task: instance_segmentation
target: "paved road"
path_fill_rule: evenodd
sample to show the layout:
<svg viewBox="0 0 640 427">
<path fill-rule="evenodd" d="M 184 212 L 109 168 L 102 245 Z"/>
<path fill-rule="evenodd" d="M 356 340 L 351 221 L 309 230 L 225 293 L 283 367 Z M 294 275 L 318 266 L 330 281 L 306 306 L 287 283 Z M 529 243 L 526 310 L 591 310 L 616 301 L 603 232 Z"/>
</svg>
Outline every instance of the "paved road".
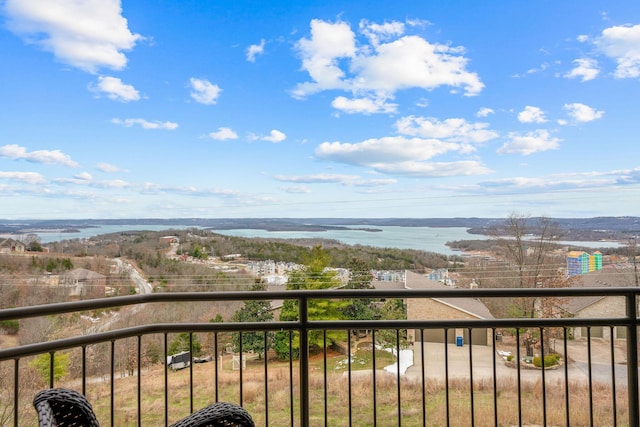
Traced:
<svg viewBox="0 0 640 427">
<path fill-rule="evenodd" d="M 137 288 L 140 294 L 145 294 L 152 293 L 153 291 L 151 284 L 145 280 L 133 266 L 119 258 L 114 258 L 114 260 L 118 266 L 118 270 L 127 273 Z M 112 312 L 110 318 L 105 318 L 98 324 L 94 325 L 86 331 L 88 333 L 96 333 L 109 330 L 113 324 L 119 320 L 121 316 L 121 312 Z M 143 308 L 144 304 L 137 304 L 128 308 L 130 314 L 134 314 L 139 312 Z"/>
<path fill-rule="evenodd" d="M 130 278 L 136 286 L 140 294 L 147 294 L 153 292 L 151 284 L 145 280 L 133 266 L 129 263 L 125 263 L 122 259 L 118 258 L 114 258 L 114 260 L 118 266 L 118 269 L 125 272 L 129 274 Z"/>
</svg>

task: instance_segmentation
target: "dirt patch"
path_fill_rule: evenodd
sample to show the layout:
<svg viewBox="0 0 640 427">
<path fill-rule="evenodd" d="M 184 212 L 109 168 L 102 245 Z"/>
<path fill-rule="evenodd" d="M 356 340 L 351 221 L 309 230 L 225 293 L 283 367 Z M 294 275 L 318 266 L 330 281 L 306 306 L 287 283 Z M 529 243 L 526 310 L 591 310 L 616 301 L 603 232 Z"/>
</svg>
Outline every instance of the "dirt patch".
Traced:
<svg viewBox="0 0 640 427">
<path fill-rule="evenodd" d="M 0 348 L 4 349 L 5 348 L 10 348 L 18 346 L 19 344 L 18 335 L 0 334 Z"/>
</svg>

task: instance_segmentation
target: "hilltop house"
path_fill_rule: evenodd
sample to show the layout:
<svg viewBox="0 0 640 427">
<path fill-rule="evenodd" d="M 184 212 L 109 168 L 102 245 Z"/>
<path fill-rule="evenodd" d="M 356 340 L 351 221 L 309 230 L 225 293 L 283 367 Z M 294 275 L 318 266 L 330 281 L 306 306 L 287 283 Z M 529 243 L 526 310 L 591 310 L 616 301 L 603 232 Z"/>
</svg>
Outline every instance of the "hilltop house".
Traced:
<svg viewBox="0 0 640 427">
<path fill-rule="evenodd" d="M 22 243 L 11 238 L 3 238 L 5 239 L 0 238 L 0 254 L 17 253 L 25 253 L 25 245 Z"/>
<path fill-rule="evenodd" d="M 412 320 L 474 319 L 490 319 L 494 318 L 485 305 L 475 298 L 430 298 L 424 299 L 406 298 L 407 319 Z M 429 279 L 426 276 L 406 270 L 404 282 L 372 281 L 373 286 L 377 289 L 451 289 L 451 287 Z M 485 328 L 477 328 L 472 331 L 471 341 L 473 345 L 492 345 L 492 331 Z M 463 329 L 448 333 L 447 339 L 449 343 L 457 343 L 460 337 L 463 344 L 469 344 L 469 329 Z M 424 342 L 444 342 L 445 336 L 443 330 L 424 330 L 422 336 Z M 409 332 L 409 338 L 412 343 L 421 338 L 421 332 L 418 330 Z"/>
<path fill-rule="evenodd" d="M 70 297 L 77 298 L 86 296 L 93 297 L 104 297 L 106 285 L 106 276 L 93 271 L 81 268 L 68 271 L 60 276 L 59 285 L 60 287 L 67 288 Z"/>
<path fill-rule="evenodd" d="M 570 298 L 561 305 L 565 314 L 571 317 L 588 319 L 625 317 L 626 313 L 625 299 L 621 296 L 604 296 L 591 296 Z M 632 269 L 619 268 L 615 265 L 609 265 L 600 270 L 573 277 L 572 286 L 577 287 L 635 287 L 635 276 Z M 593 326 L 590 329 L 590 336 L 609 339 L 611 335 L 611 327 Z M 626 338 L 626 327 L 613 326 L 613 338 Z M 587 337 L 587 328 L 580 327 L 573 330 L 574 338 Z"/>
</svg>

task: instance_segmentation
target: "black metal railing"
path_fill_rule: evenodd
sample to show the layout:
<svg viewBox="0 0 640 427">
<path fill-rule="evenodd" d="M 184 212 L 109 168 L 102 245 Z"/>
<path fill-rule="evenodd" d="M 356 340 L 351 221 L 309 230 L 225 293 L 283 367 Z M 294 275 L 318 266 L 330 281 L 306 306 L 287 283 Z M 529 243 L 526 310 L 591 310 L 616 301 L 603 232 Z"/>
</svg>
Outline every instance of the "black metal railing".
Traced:
<svg viewBox="0 0 640 427">
<path fill-rule="evenodd" d="M 299 312 L 296 321 L 145 324 L 25 345 L 7 346 L 0 350 L 1 425 L 35 425 L 35 412 L 29 407 L 37 387 L 72 387 L 87 395 L 103 425 L 167 425 L 212 401 L 233 400 L 248 408 L 258 425 L 324 426 L 345 425 L 401 426 L 464 425 L 639 425 L 638 377 L 637 298 L 640 288 L 565 288 L 551 289 L 351 290 L 185 293 L 161 293 L 70 302 L 0 310 L 0 321 L 83 313 L 89 311 L 158 304 L 165 308 L 180 303 L 262 300 L 296 300 Z M 471 316 L 463 319 L 428 319 L 388 320 L 312 320 L 308 311 L 310 301 L 364 298 L 370 300 L 396 298 L 407 300 L 466 298 L 489 300 L 504 298 L 582 298 L 597 296 L 624 300 L 624 306 L 600 316 L 585 318 L 530 318 L 484 319 Z M 210 363 L 191 363 L 187 369 L 174 372 L 166 367 L 170 338 L 179 333 L 188 333 L 190 349 L 198 336 L 206 336 L 213 353 Z M 243 351 L 241 334 L 237 351 L 227 356 L 220 349 L 223 341 L 228 342 L 229 334 L 259 333 L 268 347 L 274 347 L 273 334 L 278 333 L 288 349 L 279 360 L 267 356 L 256 358 Z M 524 349 L 535 340 L 535 352 L 541 355 L 543 367 L 551 336 L 553 342 L 560 342 L 563 362 L 548 369 L 534 369 Z M 366 331 L 371 353 L 368 369 L 358 371 L 354 354 L 355 331 Z M 341 331 L 344 337 L 345 367 L 332 366 L 337 358 L 330 356 L 327 335 Z M 384 332 L 392 331 L 389 350 L 396 362 L 393 368 L 383 366 L 376 342 Z M 407 369 L 402 363 L 403 338 L 412 345 L 413 365 Z M 55 373 L 61 358 L 74 366 L 61 378 Z M 49 366 L 39 370 L 48 376 L 45 382 L 32 372 L 43 357 Z M 509 336 L 515 353 L 505 357 L 499 350 Z M 577 343 L 586 354 L 579 362 L 569 348 Z M 311 350 L 309 334 L 324 343 Z M 624 347 L 625 360 L 616 360 L 620 345 Z M 575 341 L 575 330 L 584 330 L 585 336 Z M 156 360 L 147 358 L 151 347 L 155 348 Z M 473 344 L 485 333 L 486 342 Z M 606 353 L 595 353 L 595 345 Z M 453 336 L 464 339 L 450 343 Z"/>
</svg>

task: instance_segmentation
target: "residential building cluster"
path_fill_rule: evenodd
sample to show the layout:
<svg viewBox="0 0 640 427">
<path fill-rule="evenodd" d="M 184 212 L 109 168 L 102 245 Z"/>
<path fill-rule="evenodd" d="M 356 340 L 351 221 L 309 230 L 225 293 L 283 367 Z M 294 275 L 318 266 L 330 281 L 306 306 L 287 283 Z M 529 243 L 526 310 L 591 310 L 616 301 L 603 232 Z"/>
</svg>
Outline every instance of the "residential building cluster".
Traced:
<svg viewBox="0 0 640 427">
<path fill-rule="evenodd" d="M 381 270 L 379 271 L 372 271 L 373 276 L 374 280 L 386 282 L 406 282 L 406 275 L 405 271 L 397 271 Z"/>
<path fill-rule="evenodd" d="M 602 253 L 597 251 L 592 254 L 589 254 L 585 252 L 577 251 L 572 251 L 567 254 L 566 260 L 567 262 L 567 276 L 574 276 L 600 270 L 602 269 Z"/>
<path fill-rule="evenodd" d="M 428 274 L 427 276 L 430 280 L 442 283 L 448 286 L 452 287 L 456 287 L 456 280 L 449 276 L 449 270 L 445 268 L 438 268 L 440 269 L 435 269 Z"/>
</svg>

